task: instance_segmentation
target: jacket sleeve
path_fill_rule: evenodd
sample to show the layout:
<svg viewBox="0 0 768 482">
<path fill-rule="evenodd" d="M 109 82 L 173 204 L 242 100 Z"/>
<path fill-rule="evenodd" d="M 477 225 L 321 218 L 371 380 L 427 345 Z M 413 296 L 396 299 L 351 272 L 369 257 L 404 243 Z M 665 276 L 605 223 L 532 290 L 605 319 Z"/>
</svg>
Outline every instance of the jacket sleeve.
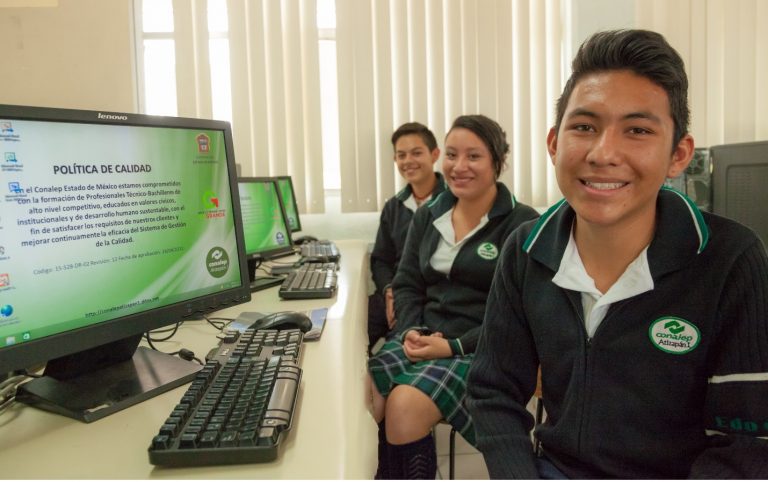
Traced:
<svg viewBox="0 0 768 482">
<path fill-rule="evenodd" d="M 389 203 L 387 203 L 382 211 L 380 218 L 380 222 L 374 246 L 371 255 L 370 262 L 372 277 L 378 292 L 384 294 L 385 289 L 391 285 L 396 271 L 396 260 L 397 250 L 395 244 L 392 238 L 392 228 L 388 213 Z"/>
<path fill-rule="evenodd" d="M 530 479 L 538 478 L 531 440 L 529 434 L 533 426 L 533 418 L 525 408 L 534 391 L 537 379 L 538 363 L 534 343 L 523 312 L 520 288 L 520 276 L 514 273 L 515 253 L 519 249 L 512 235 L 505 244 L 489 294 L 484 321 L 482 325 L 478 345 L 468 378 L 467 406 L 474 421 L 478 449 L 483 453 L 491 478 L 511 479 L 515 478 Z"/>
<path fill-rule="evenodd" d="M 707 387 L 706 402 L 708 446 L 695 460 L 690 473 L 690 478 L 715 478 L 768 479 L 768 377 L 768 259 L 760 241 L 756 239 L 754 244 L 737 259 L 726 281 L 727 290 L 721 300 L 718 316 L 722 322 L 716 342 L 719 346 L 715 349 Z"/>
<path fill-rule="evenodd" d="M 402 256 L 393 283 L 395 315 L 397 322 L 392 332 L 401 334 L 411 328 L 423 326 L 423 308 L 426 302 L 426 282 L 421 271 L 421 263 L 419 258 L 420 250 L 420 243 L 423 238 L 428 215 L 428 210 L 424 207 L 416 212 L 409 228 Z"/>
<path fill-rule="evenodd" d="M 469 330 L 463 335 L 457 339 L 458 343 L 457 345 L 451 344 L 453 353 L 455 355 L 461 355 L 473 353 L 476 351 L 481 332 L 482 327 L 478 326 Z M 455 346 L 459 349 L 457 350 L 454 346 Z"/>
</svg>

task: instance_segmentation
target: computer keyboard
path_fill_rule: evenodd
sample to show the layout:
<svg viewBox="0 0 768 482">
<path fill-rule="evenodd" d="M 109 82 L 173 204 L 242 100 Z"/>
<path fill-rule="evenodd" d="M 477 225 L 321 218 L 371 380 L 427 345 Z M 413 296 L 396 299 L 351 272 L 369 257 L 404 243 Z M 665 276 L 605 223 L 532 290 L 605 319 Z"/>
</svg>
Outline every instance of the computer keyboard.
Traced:
<svg viewBox="0 0 768 482">
<path fill-rule="evenodd" d="M 298 262 L 290 264 L 284 264 L 274 265 L 270 267 L 270 275 L 286 275 L 302 267 L 307 267 L 314 270 L 321 269 L 331 269 L 336 270 L 339 266 L 337 262 L 310 261 L 303 263 Z"/>
<path fill-rule="evenodd" d="M 319 263 L 320 268 L 315 268 L 316 264 L 307 264 L 292 272 L 288 275 L 278 291 L 280 297 L 286 299 L 299 299 L 330 298 L 334 296 L 337 290 L 337 275 L 335 266 L 332 262 L 330 267 L 326 268 L 324 263 Z"/>
<path fill-rule="evenodd" d="M 222 344 L 197 376 L 151 442 L 149 449 L 149 463 L 161 466 L 192 466 L 266 462 L 276 459 L 285 432 L 291 428 L 302 370 L 297 366 L 303 335 L 299 329 L 281 330 L 256 330 L 249 328 L 241 334 L 237 341 Z"/>
<path fill-rule="evenodd" d="M 299 266 L 298 268 L 304 268 L 310 270 L 329 270 L 336 271 L 339 267 L 338 263 L 334 262 L 310 262 Z"/>
<path fill-rule="evenodd" d="M 337 246 L 331 241 L 312 241 L 300 245 L 300 253 L 302 260 L 307 260 L 302 262 L 324 261 L 326 262 L 333 261 L 338 261 L 340 257 L 340 253 Z"/>
</svg>

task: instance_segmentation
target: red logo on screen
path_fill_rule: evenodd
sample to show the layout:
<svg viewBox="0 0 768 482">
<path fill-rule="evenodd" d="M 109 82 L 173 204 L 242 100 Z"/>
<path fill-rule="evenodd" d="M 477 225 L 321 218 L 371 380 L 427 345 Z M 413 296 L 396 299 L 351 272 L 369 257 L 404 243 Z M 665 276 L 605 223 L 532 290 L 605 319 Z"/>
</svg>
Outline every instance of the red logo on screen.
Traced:
<svg viewBox="0 0 768 482">
<path fill-rule="evenodd" d="M 196 139 L 198 146 L 198 151 L 201 153 L 208 153 L 210 150 L 210 139 L 208 135 L 204 134 L 199 134 Z"/>
</svg>

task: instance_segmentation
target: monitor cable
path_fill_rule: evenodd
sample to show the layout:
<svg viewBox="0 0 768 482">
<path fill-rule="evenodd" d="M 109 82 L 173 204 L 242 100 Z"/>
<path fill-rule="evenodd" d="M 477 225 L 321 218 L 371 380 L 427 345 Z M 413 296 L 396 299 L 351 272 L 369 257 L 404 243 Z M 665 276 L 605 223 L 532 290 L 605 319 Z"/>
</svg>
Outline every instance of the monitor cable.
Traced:
<svg viewBox="0 0 768 482">
<path fill-rule="evenodd" d="M 15 375 L 13 375 L 0 383 L 0 414 L 4 413 L 6 410 L 14 404 L 16 394 L 18 387 L 30 378 L 39 378 L 41 375 L 29 373 L 28 371 L 24 370 Z"/>
<path fill-rule="evenodd" d="M 187 361 L 195 361 L 203 366 L 204 364 L 200 359 L 196 357 L 193 351 L 183 348 L 174 352 L 163 352 L 156 347 L 153 342 L 161 342 L 169 340 L 175 335 L 183 321 L 176 323 L 174 327 L 169 329 L 155 330 L 151 332 L 145 332 L 144 335 L 148 345 L 152 350 L 172 356 L 178 356 Z M 152 333 L 165 333 L 170 331 L 170 335 L 164 338 L 153 338 L 149 335 Z"/>
<path fill-rule="evenodd" d="M 234 318 L 216 317 L 209 317 L 205 315 L 202 315 L 202 318 L 208 323 L 220 331 L 222 331 L 231 323 L 235 320 Z"/>
<path fill-rule="evenodd" d="M 166 341 L 172 338 L 176 333 L 183 322 L 184 321 L 178 321 L 173 328 L 166 328 L 157 330 L 149 331 L 145 333 L 145 337 L 149 343 L 154 342 L 161 342 Z M 151 338 L 150 335 L 152 333 L 169 333 L 171 334 L 164 338 Z"/>
<path fill-rule="evenodd" d="M 201 365 L 205 365 L 200 359 L 196 357 L 193 351 L 183 348 L 179 350 L 172 352 L 164 352 L 155 347 L 151 339 L 148 335 L 148 333 L 145 333 L 145 338 L 149 346 L 152 350 L 172 356 L 177 356 L 187 361 L 195 361 Z M 153 341 L 159 341 L 158 339 Z"/>
</svg>

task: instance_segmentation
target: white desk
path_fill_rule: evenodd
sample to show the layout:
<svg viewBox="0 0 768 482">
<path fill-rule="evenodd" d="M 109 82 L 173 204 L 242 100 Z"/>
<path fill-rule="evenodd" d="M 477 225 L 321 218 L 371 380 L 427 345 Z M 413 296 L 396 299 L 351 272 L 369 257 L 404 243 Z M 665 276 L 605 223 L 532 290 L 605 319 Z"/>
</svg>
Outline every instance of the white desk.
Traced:
<svg viewBox="0 0 768 482">
<path fill-rule="evenodd" d="M 183 468 L 157 468 L 149 464 L 147 450 L 152 438 L 186 389 L 186 385 L 92 423 L 87 424 L 18 404 L 0 416 L 0 465 L 3 479 L 111 479 L 179 478 L 184 479 L 370 479 L 375 472 L 377 444 L 376 425 L 369 412 L 369 403 L 366 395 L 367 299 L 368 261 L 365 241 L 337 241 L 341 257 L 337 297 L 325 300 L 280 301 L 275 287 L 255 293 L 251 302 L 228 308 L 212 315 L 233 318 L 245 311 L 265 312 L 330 307 L 325 328 L 320 341 L 304 343 L 301 365 L 303 374 L 293 426 L 283 443 L 276 461 L 264 464 Z M 203 321 L 185 322 L 173 340 L 157 344 L 159 349 L 169 352 L 184 347 L 193 350 L 200 359 L 217 343 L 215 336 L 217 330 Z"/>
</svg>

